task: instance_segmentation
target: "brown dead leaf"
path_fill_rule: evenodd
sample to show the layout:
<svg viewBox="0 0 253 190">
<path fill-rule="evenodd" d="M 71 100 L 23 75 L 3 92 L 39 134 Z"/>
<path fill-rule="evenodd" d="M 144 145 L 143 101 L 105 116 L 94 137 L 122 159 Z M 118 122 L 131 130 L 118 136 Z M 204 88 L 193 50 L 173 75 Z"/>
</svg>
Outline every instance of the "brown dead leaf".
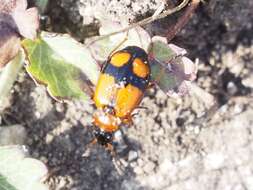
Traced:
<svg viewBox="0 0 253 190">
<path fill-rule="evenodd" d="M 37 31 L 39 27 L 39 20 L 38 9 L 34 7 L 33 8 L 25 9 L 27 8 L 27 4 L 26 0 L 16 0 L 16 7 L 12 10 L 11 14 L 17 26 L 19 34 L 26 38 L 33 39 L 37 38 L 36 37 Z"/>
<path fill-rule="evenodd" d="M 8 13 L 8 14 L 12 12 L 12 11 L 16 6 L 16 0 L 1 0 L 0 3 L 0 12 L 3 13 Z"/>
<path fill-rule="evenodd" d="M 37 8 L 31 8 L 27 9 L 27 0 L 0 0 L 0 68 L 2 67 L 14 58 L 18 52 L 21 46 L 20 43 L 20 37 L 23 36 L 24 38 L 35 39 L 37 34 L 37 31 L 39 27 L 39 17 Z"/>
<path fill-rule="evenodd" d="M 20 40 L 17 34 L 10 26 L 5 23 L 0 23 L 0 45 L 0 68 L 4 66 L 6 64 L 16 56 L 20 48 Z"/>
</svg>

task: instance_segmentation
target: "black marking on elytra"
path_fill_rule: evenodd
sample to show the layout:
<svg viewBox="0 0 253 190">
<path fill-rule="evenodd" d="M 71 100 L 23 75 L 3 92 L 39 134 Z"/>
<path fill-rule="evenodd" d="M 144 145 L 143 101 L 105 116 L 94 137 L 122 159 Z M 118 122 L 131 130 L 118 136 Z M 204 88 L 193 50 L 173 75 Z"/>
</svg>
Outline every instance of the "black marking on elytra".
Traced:
<svg viewBox="0 0 253 190">
<path fill-rule="evenodd" d="M 146 52 L 142 49 L 136 46 L 129 46 L 119 52 L 126 52 L 131 54 L 131 57 L 127 64 L 125 64 L 121 67 L 117 67 L 111 64 L 109 59 L 106 63 L 102 71 L 102 73 L 108 74 L 114 77 L 117 84 L 126 86 L 130 84 L 138 88 L 144 92 L 147 87 L 150 80 L 150 75 L 144 78 L 139 77 L 133 73 L 133 62 L 135 58 L 139 58 L 149 66 L 148 60 Z"/>
</svg>

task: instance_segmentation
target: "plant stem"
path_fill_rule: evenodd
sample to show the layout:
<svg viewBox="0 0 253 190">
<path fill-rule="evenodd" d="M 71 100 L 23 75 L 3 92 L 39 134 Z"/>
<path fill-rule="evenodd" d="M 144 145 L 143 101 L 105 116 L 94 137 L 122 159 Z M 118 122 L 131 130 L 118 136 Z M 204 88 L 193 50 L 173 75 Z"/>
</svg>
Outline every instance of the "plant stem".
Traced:
<svg viewBox="0 0 253 190">
<path fill-rule="evenodd" d="M 192 0 L 188 7 L 187 8 L 184 14 L 179 19 L 175 25 L 168 30 L 167 38 L 168 42 L 175 37 L 178 32 L 187 24 L 195 11 L 199 4 L 201 0 Z"/>
<path fill-rule="evenodd" d="M 22 65 L 24 58 L 23 54 L 20 50 L 19 52 L 15 58 L 3 68 L 0 74 L 0 112 L 4 109 L 7 99 L 7 97 L 17 77 Z"/>
<path fill-rule="evenodd" d="M 161 19 L 167 16 L 179 11 L 185 7 L 188 3 L 191 0 L 183 0 L 181 4 L 180 3 L 177 7 L 170 9 L 169 9 L 158 15 L 149 17 L 138 22 L 130 25 L 130 26 L 124 28 L 114 32 L 104 35 L 102 35 L 89 42 L 87 45 L 88 46 L 94 43 L 95 41 L 100 40 L 101 40 L 110 36 L 118 34 L 124 32 L 129 31 L 129 30 L 134 28 L 138 26 L 143 26 L 148 24 L 159 19 Z"/>
</svg>

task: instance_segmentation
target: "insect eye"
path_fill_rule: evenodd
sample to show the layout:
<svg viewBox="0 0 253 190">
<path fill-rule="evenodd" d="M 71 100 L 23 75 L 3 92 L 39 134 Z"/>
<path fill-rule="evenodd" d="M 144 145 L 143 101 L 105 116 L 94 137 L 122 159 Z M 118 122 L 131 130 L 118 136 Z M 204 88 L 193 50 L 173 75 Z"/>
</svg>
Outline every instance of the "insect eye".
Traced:
<svg viewBox="0 0 253 190">
<path fill-rule="evenodd" d="M 101 132 L 97 129 L 93 131 L 93 134 L 96 136 L 98 136 L 100 133 Z"/>
<path fill-rule="evenodd" d="M 107 140 L 111 140 L 112 136 L 112 135 L 108 133 L 107 135 L 106 133 L 106 138 Z"/>
</svg>

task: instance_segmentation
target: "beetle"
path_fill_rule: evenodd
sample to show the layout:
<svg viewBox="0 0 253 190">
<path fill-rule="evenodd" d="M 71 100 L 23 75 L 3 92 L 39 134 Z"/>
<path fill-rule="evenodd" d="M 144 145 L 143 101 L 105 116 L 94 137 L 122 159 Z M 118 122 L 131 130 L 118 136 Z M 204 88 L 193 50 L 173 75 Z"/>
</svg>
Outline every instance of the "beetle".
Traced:
<svg viewBox="0 0 253 190">
<path fill-rule="evenodd" d="M 105 63 L 100 73 L 93 97 L 93 100 L 97 109 L 93 116 L 94 135 L 95 137 L 94 141 L 106 147 L 112 146 L 114 133 L 124 124 L 132 124 L 132 113 L 139 105 L 143 98 L 144 93 L 148 86 L 150 81 L 150 66 L 147 53 L 142 48 L 135 46 L 129 46 L 121 50 L 117 51 L 110 56 Z"/>
</svg>

